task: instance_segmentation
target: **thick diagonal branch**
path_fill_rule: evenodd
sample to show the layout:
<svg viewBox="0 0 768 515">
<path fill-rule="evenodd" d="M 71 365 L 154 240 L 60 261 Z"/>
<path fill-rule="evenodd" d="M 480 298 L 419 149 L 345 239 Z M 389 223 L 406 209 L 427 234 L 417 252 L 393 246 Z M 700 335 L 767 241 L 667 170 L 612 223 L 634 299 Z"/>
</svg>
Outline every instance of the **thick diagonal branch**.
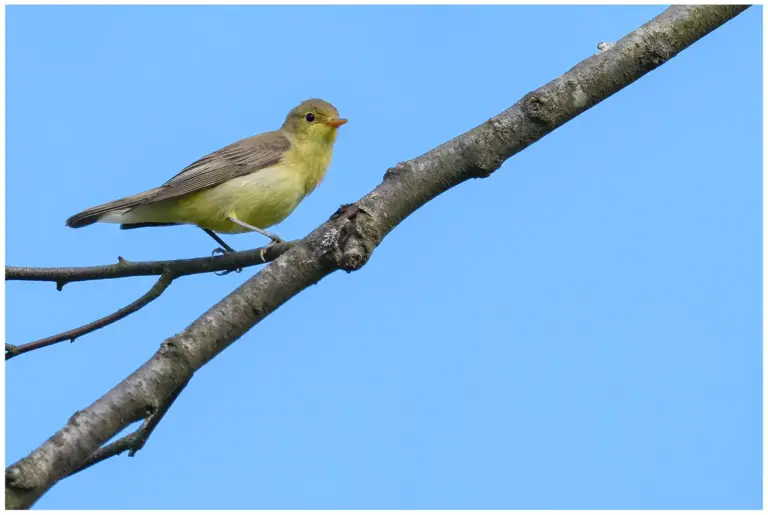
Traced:
<svg viewBox="0 0 768 515">
<path fill-rule="evenodd" d="M 150 360 L 113 389 L 72 418 L 69 423 L 29 455 L 9 467 L 6 472 L 6 507 L 11 508 L 29 507 L 46 491 L 81 465 L 110 438 L 126 427 L 126 421 L 138 420 L 151 399 L 168 398 L 200 368 L 256 324 L 292 297 L 336 270 L 356 270 L 365 264 L 374 249 L 391 230 L 422 205 L 447 190 L 471 178 L 490 176 L 507 159 L 581 113 L 612 95 L 670 59 L 688 46 L 745 10 L 746 6 L 674 6 L 619 41 L 612 47 L 585 60 L 558 78 L 525 96 L 513 106 L 479 126 L 420 156 L 390 169 L 378 187 L 354 204 L 343 208 L 333 217 L 210 309 L 182 332 L 167 340 Z"/>
</svg>

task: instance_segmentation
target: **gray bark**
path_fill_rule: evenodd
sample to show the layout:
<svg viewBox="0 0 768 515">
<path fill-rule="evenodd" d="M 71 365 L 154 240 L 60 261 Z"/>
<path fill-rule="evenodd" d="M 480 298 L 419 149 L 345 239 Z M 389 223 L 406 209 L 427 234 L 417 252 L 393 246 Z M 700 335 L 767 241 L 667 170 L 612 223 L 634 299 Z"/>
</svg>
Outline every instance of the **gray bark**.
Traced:
<svg viewBox="0 0 768 515">
<path fill-rule="evenodd" d="M 747 6 L 674 6 L 597 55 L 593 55 L 553 81 L 523 97 L 519 102 L 481 125 L 412 160 L 399 164 L 385 173 L 382 184 L 358 201 L 339 210 L 334 216 L 197 319 L 182 332 L 164 341 L 154 357 L 90 406 L 74 414 L 60 431 L 6 471 L 6 508 L 28 508 L 53 485 L 79 467 L 108 440 L 131 423 L 145 418 L 181 389 L 195 372 L 290 298 L 337 270 L 355 271 L 364 265 L 383 238 L 411 213 L 445 191 L 469 179 L 488 177 L 506 160 L 565 123 L 650 72 L 699 39 L 745 10 Z"/>
</svg>

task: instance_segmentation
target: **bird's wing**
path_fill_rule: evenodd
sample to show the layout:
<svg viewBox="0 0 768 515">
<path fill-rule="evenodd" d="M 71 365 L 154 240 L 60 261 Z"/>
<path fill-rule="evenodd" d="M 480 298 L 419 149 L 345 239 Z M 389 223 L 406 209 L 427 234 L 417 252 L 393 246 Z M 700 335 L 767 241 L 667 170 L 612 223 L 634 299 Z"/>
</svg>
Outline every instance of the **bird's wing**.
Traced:
<svg viewBox="0 0 768 515">
<path fill-rule="evenodd" d="M 94 223 L 110 212 L 132 209 L 137 206 L 177 197 L 217 185 L 236 177 L 249 174 L 278 163 L 284 153 L 291 146 L 288 139 L 281 131 L 273 131 L 241 140 L 208 155 L 188 166 L 178 174 L 161 186 L 138 194 L 87 209 L 69 218 L 65 223 L 71 227 L 80 227 Z"/>
<path fill-rule="evenodd" d="M 278 130 L 258 135 L 241 140 L 205 156 L 188 166 L 160 187 L 157 192 L 146 200 L 153 202 L 169 199 L 221 184 L 233 178 L 249 174 L 278 163 L 284 152 L 290 148 L 290 142 L 286 136 Z"/>
</svg>

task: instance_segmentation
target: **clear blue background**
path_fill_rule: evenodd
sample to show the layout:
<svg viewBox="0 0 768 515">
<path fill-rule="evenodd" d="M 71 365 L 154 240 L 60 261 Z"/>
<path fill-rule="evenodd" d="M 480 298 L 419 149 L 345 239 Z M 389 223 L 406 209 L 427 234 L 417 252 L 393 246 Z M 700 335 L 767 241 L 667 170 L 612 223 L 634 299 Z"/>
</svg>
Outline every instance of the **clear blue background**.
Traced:
<svg viewBox="0 0 768 515">
<path fill-rule="evenodd" d="M 468 182 L 429 203 L 389 235 L 364 269 L 354 274 L 337 273 L 293 299 L 199 372 L 137 457 L 120 456 L 56 485 L 35 507 L 48 508 L 761 508 L 761 7 L 753 7 L 668 63 L 509 160 L 491 179 Z M 599 41 L 615 41 L 662 11 L 659 7 L 10 7 L 7 12 L 7 262 L 27 266 L 112 264 L 119 254 L 133 261 L 206 256 L 216 245 L 196 227 L 121 231 L 111 224 L 71 230 L 63 220 L 83 208 L 156 186 L 199 157 L 240 138 L 276 128 L 296 103 L 314 95 L 332 101 L 351 122 L 341 129 L 328 178 L 276 232 L 298 239 L 324 221 L 340 204 L 356 200 L 379 183 L 385 170 L 477 125 L 595 52 Z M 183 278 L 143 311 L 94 334 L 14 359 L 7 366 L 7 461 L 11 463 L 34 449 L 68 420 L 148 359 L 160 345 L 258 270 Z M 51 284 L 7 283 L 7 341 L 18 344 L 89 322 L 130 302 L 151 287 L 152 277 L 70 284 L 60 293 Z M 240 250 L 265 242 L 258 234 L 228 238 Z"/>
</svg>

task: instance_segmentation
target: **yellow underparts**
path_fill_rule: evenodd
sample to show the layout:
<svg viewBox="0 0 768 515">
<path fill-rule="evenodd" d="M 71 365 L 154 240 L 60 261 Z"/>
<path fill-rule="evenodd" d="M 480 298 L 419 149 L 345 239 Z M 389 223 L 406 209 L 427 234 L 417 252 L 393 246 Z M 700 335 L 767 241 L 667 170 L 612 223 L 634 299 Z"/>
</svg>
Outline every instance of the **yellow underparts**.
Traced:
<svg viewBox="0 0 768 515">
<path fill-rule="evenodd" d="M 191 224 L 222 233 L 241 233 L 250 231 L 226 219 L 232 217 L 261 229 L 265 229 L 282 221 L 291 214 L 303 199 L 317 187 L 324 177 L 330 163 L 333 141 L 319 143 L 295 141 L 278 164 L 226 182 L 216 186 L 180 197 L 137 207 L 121 216 L 123 223 L 135 223 L 146 222 Z"/>
</svg>

